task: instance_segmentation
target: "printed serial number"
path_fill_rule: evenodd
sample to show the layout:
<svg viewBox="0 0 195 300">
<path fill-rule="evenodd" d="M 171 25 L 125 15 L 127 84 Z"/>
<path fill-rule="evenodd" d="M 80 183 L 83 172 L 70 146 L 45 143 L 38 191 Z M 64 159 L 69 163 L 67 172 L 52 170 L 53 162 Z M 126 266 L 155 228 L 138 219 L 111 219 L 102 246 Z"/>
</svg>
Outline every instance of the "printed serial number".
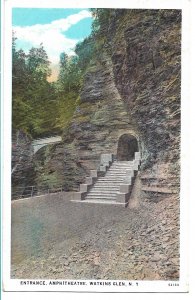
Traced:
<svg viewBox="0 0 195 300">
<path fill-rule="evenodd" d="M 168 286 L 179 286 L 179 283 L 169 283 Z"/>
</svg>

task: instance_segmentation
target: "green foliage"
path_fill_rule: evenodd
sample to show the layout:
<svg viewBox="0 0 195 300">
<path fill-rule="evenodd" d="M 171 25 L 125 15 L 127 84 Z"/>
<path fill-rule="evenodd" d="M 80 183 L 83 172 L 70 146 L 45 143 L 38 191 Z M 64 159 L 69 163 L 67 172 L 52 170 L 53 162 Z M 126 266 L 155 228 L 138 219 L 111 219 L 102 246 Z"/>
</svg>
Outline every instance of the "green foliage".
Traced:
<svg viewBox="0 0 195 300">
<path fill-rule="evenodd" d="M 61 132 L 70 122 L 77 104 L 76 104 L 82 83 L 82 73 L 80 67 L 78 67 L 78 57 L 69 57 L 63 52 L 60 58 L 60 72 L 58 80 L 56 83 L 50 83 L 46 80 L 50 74 L 49 63 L 47 55 L 42 45 L 38 48 L 32 48 L 27 55 L 21 50 L 16 50 L 15 37 L 13 37 L 12 49 L 13 61 L 12 99 L 13 113 L 12 117 L 13 125 L 13 129 L 21 129 L 30 134 L 33 138 Z"/>
<path fill-rule="evenodd" d="M 83 74 L 84 72 L 89 64 L 89 63 L 92 58 L 94 54 L 94 44 L 95 46 L 94 40 L 92 36 L 90 36 L 83 41 L 79 43 L 77 43 L 75 50 L 75 52 L 78 56 L 78 67 L 82 70 Z"/>
<path fill-rule="evenodd" d="M 48 82 L 47 78 L 50 74 L 49 63 L 47 55 L 42 45 L 38 48 L 32 48 L 27 55 L 21 50 L 16 50 L 16 38 L 13 36 L 12 49 L 12 114 L 13 129 L 21 129 L 29 134 L 33 137 L 35 137 L 48 134 L 50 131 L 55 130 L 56 121 L 54 115 L 57 108 L 56 95 L 56 91 L 53 84 Z"/>
<path fill-rule="evenodd" d="M 100 36 L 102 31 L 107 25 L 112 11 L 108 9 L 91 9 L 94 18 L 93 31 L 91 35 L 83 41 L 77 44 L 75 50 L 76 56 L 69 56 L 63 52 L 60 56 L 60 70 L 58 80 L 54 83 L 49 83 L 47 79 L 51 75 L 50 64 L 47 54 L 42 44 L 38 48 L 32 47 L 26 55 L 23 50 L 16 50 L 16 37 L 13 35 L 12 48 L 12 65 L 13 63 L 12 96 L 13 114 L 12 118 L 13 122 L 13 129 L 21 129 L 29 134 L 34 138 L 61 132 L 68 126 L 78 105 L 79 95 L 83 84 L 83 80 L 86 70 L 89 66 L 91 61 L 105 42 L 105 35 Z"/>
<path fill-rule="evenodd" d="M 54 188 L 58 186 L 59 186 L 60 182 L 59 183 L 60 179 L 58 177 L 56 172 L 55 172 L 51 174 L 42 174 L 38 177 L 38 181 L 37 184 L 39 185 L 41 181 L 41 186 L 47 188 Z"/>
<path fill-rule="evenodd" d="M 31 116 L 33 112 L 31 106 L 27 103 L 24 102 L 21 98 L 17 97 L 18 98 L 15 98 L 13 102 L 12 113 L 12 120 L 14 129 L 18 129 L 18 130 L 22 128 L 24 130 L 22 131 L 28 132 L 28 129 L 31 123 Z"/>
<path fill-rule="evenodd" d="M 107 51 L 109 51 L 109 44 L 108 40 L 110 35 L 109 30 L 111 22 L 111 19 L 115 17 L 116 15 L 116 9 L 95 8 L 93 8 L 89 10 L 91 10 L 93 18 L 94 18 L 92 25 L 92 32 L 91 37 L 93 41 L 93 56 L 97 58 L 97 60 L 99 56 L 101 53 L 103 48 L 107 48 Z"/>
<path fill-rule="evenodd" d="M 63 57 L 63 61 L 64 62 L 60 61 L 60 71 L 58 80 L 57 84 L 59 92 L 74 92 L 76 93 L 80 91 L 82 80 L 82 74 L 81 70 L 78 66 L 78 58 L 75 56 L 68 57 L 64 52 L 63 54 L 62 52 L 61 57 Z M 64 57 L 66 57 L 66 61 L 64 61 Z"/>
<path fill-rule="evenodd" d="M 46 81 L 48 76 L 51 75 L 51 71 L 49 68 L 50 62 L 48 61 L 48 57 L 46 52 L 41 44 L 39 48 L 31 48 L 27 57 L 27 62 L 26 60 L 27 68 L 30 75 L 31 73 L 31 79 L 36 80 Z"/>
<path fill-rule="evenodd" d="M 96 34 L 101 35 L 103 31 L 107 30 L 109 25 L 110 19 L 115 13 L 116 11 L 115 9 L 97 8 L 91 8 L 92 15 L 94 19 L 92 26 L 92 34 Z"/>
<path fill-rule="evenodd" d="M 69 124 L 73 116 L 75 110 L 78 105 L 78 100 L 83 81 L 83 71 L 80 67 L 79 62 L 79 56 L 73 56 L 69 57 L 65 52 L 60 55 L 60 70 L 57 82 L 55 84 L 56 95 L 57 109 L 56 128 L 60 130 L 64 130 Z"/>
<path fill-rule="evenodd" d="M 67 127 L 71 121 L 76 108 L 78 105 L 77 93 L 71 92 L 70 92 L 67 94 L 60 96 L 57 102 L 57 113 L 58 117 L 56 120 L 57 128 L 62 130 L 63 129 Z"/>
</svg>

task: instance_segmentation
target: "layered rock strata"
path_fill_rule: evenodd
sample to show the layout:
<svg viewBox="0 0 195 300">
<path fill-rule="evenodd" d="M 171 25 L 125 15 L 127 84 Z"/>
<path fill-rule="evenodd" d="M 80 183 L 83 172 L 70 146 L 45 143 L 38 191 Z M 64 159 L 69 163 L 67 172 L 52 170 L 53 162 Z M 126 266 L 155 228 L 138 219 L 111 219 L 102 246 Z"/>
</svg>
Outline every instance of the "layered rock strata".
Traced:
<svg viewBox="0 0 195 300">
<path fill-rule="evenodd" d="M 126 105 L 129 117 L 133 122 L 142 144 L 142 169 L 141 178 L 144 191 L 150 194 L 149 198 L 154 194 L 158 192 L 162 194 L 178 192 L 179 188 L 179 175 L 180 169 L 179 165 L 180 141 L 180 71 L 181 11 L 177 10 L 134 10 L 126 11 L 122 10 L 118 12 L 118 17 L 114 19 L 107 31 L 113 65 L 114 77 L 117 88 L 122 98 Z"/>
<path fill-rule="evenodd" d="M 80 183 L 84 182 L 86 175 L 89 175 L 91 169 L 97 169 L 100 163 L 100 157 L 102 153 L 117 153 L 117 144 L 120 136 L 127 133 L 135 134 L 123 102 L 115 86 L 114 81 L 111 59 L 104 53 L 101 57 L 101 61 L 94 61 L 89 67 L 84 80 L 84 86 L 80 98 L 80 103 L 77 107 L 72 121 L 69 127 L 64 134 L 62 143 L 50 148 L 47 147 L 37 152 L 37 158 L 38 182 L 42 181 L 43 176 L 52 178 L 52 174 L 55 174 L 57 181 L 63 185 L 65 190 L 78 190 Z M 139 137 L 137 137 L 139 142 Z"/>
<path fill-rule="evenodd" d="M 36 154 L 37 183 L 51 185 L 62 184 L 65 190 L 78 190 L 79 184 L 83 182 L 90 169 L 95 169 L 99 166 L 100 154 L 105 153 L 117 153 L 118 140 L 124 134 L 131 134 L 137 138 L 142 160 L 141 171 L 139 175 L 143 199 L 158 201 L 159 196 L 161 198 L 170 194 L 179 192 L 179 181 L 180 169 L 179 165 L 180 143 L 180 44 L 181 12 L 177 10 L 115 10 L 109 20 L 109 25 L 102 32 L 105 41 L 91 61 L 85 75 L 83 88 L 80 96 L 80 100 L 69 128 L 64 132 L 62 144 L 46 147 Z M 98 39 L 93 41 L 98 44 Z"/>
<path fill-rule="evenodd" d="M 33 150 L 30 137 L 23 132 L 21 131 L 14 131 L 12 134 L 12 164 L 11 168 L 12 190 L 12 199 L 14 199 L 20 197 L 25 194 L 25 190 L 26 186 L 32 185 L 35 181 L 36 174 L 35 172 L 33 158 Z"/>
</svg>

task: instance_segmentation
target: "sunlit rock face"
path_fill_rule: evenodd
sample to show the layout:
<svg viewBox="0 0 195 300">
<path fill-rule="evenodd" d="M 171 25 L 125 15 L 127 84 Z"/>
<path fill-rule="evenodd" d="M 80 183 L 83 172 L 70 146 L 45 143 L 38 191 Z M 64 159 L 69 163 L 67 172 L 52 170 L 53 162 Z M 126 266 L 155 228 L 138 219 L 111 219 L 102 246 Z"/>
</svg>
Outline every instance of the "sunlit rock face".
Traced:
<svg viewBox="0 0 195 300">
<path fill-rule="evenodd" d="M 80 96 L 80 100 L 69 128 L 64 133 L 62 143 L 50 148 L 46 147 L 39 152 L 36 156 L 36 163 L 38 167 L 38 182 L 43 182 L 43 178 L 46 178 L 52 182 L 56 181 L 63 186 L 65 190 L 78 190 L 80 182 L 83 182 L 91 169 L 96 169 L 100 163 L 100 155 L 103 153 L 113 153 L 117 155 L 118 140 L 123 135 L 127 133 L 135 135 L 133 126 L 130 126 L 130 122 L 128 114 L 124 104 L 115 86 L 111 60 L 107 53 L 101 54 L 101 61 L 94 60 L 89 67 L 84 80 L 84 86 Z M 46 151 L 47 155 L 45 156 Z"/>
<path fill-rule="evenodd" d="M 37 181 L 41 182 L 44 173 L 44 178 L 50 178 L 52 183 L 52 176 L 61 184 L 65 186 L 66 190 L 78 189 L 79 183 L 83 182 L 90 169 L 94 169 L 98 166 L 101 153 L 113 153 L 117 155 L 118 142 L 122 135 L 127 134 L 134 136 L 137 141 L 139 150 L 142 158 L 142 163 L 140 175 L 143 189 L 143 197 L 153 197 L 153 192 L 160 193 L 179 193 L 179 171 L 180 125 L 180 42 L 181 14 L 179 10 L 117 10 L 110 19 L 110 23 L 102 34 L 106 37 L 102 50 L 91 61 L 85 75 L 83 87 L 80 96 L 80 100 L 69 128 L 64 133 L 62 143 L 43 150 L 45 156 L 37 160 L 37 166 L 38 174 Z"/>
</svg>

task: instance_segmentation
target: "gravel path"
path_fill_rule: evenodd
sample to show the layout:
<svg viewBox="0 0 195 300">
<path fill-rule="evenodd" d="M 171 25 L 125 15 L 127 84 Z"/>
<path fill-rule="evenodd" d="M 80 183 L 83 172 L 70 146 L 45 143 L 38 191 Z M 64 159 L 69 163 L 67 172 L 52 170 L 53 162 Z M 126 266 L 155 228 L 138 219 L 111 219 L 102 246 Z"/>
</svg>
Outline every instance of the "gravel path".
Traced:
<svg viewBox="0 0 195 300">
<path fill-rule="evenodd" d="M 43 199 L 31 199 L 12 202 L 12 267 L 11 274 L 12 278 L 23 278 L 34 279 L 38 278 L 51 279 L 86 279 L 151 280 L 179 280 L 179 201 L 174 197 L 169 197 L 157 203 L 144 202 L 137 208 L 126 208 L 118 206 L 70 202 L 67 197 L 65 201 L 60 194 L 59 196 Z"/>
</svg>

